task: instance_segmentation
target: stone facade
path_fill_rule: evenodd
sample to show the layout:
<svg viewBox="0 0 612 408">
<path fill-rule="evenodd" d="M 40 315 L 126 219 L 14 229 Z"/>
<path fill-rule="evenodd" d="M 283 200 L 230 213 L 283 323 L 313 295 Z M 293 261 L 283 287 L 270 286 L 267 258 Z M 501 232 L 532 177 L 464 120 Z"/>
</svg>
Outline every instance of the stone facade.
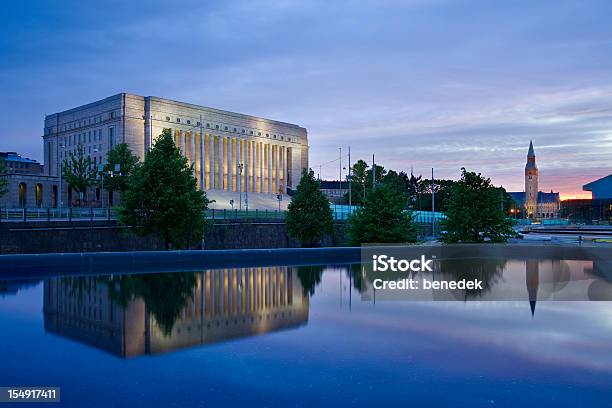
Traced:
<svg viewBox="0 0 612 408">
<path fill-rule="evenodd" d="M 277 195 L 297 186 L 302 170 L 308 168 L 308 142 L 306 129 L 296 125 L 150 96 L 146 97 L 127 93 L 121 93 L 89 104 L 46 116 L 44 134 L 45 173 L 49 176 L 57 176 L 60 171 L 60 162 L 81 145 L 96 164 L 104 163 L 107 152 L 119 143 L 127 143 L 132 151 L 142 159 L 164 129 L 171 129 L 175 142 L 194 169 L 194 174 L 201 189 L 231 192 L 246 191 L 257 194 Z"/>
<path fill-rule="evenodd" d="M 8 189 L 7 193 L 0 197 L 0 208 L 22 208 L 26 207 L 31 208 L 45 208 L 58 206 L 57 205 L 58 177 L 32 174 L 9 173 L 0 175 L 0 178 L 8 180 Z"/>
</svg>

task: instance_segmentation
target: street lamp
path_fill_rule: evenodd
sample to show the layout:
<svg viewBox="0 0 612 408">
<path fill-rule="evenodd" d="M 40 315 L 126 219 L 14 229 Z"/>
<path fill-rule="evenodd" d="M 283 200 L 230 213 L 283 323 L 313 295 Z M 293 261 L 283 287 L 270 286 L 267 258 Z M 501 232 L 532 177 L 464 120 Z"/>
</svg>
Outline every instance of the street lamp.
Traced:
<svg viewBox="0 0 612 408">
<path fill-rule="evenodd" d="M 242 174 L 244 166 L 243 162 L 238 162 L 236 166 L 237 168 L 238 177 L 239 197 L 239 208 L 241 211 L 242 207 Z"/>
<path fill-rule="evenodd" d="M 279 190 L 279 194 L 277 194 L 277 198 L 279 207 L 279 213 L 281 210 L 281 206 L 282 196 L 282 192 L 281 194 Z"/>
</svg>

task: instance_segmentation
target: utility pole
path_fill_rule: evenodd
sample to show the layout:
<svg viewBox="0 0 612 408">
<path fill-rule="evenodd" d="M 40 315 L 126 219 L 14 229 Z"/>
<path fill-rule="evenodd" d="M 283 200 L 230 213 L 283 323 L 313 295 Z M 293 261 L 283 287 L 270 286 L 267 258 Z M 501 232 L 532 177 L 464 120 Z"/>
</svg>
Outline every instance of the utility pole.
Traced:
<svg viewBox="0 0 612 408">
<path fill-rule="evenodd" d="M 432 168 L 431 182 L 432 198 L 432 235 L 435 240 L 435 186 L 434 173 L 434 169 Z"/>
<path fill-rule="evenodd" d="M 349 214 L 352 214 L 352 178 L 351 157 L 350 144 L 348 147 L 348 163 L 349 169 L 348 167 L 349 197 Z"/>
<path fill-rule="evenodd" d="M 372 158 L 372 187 L 374 190 L 376 182 L 375 177 L 376 166 L 375 165 L 375 156 L 373 153 Z"/>
<path fill-rule="evenodd" d="M 343 148 L 339 147 L 339 188 L 341 194 L 342 188 L 342 149 Z"/>
</svg>

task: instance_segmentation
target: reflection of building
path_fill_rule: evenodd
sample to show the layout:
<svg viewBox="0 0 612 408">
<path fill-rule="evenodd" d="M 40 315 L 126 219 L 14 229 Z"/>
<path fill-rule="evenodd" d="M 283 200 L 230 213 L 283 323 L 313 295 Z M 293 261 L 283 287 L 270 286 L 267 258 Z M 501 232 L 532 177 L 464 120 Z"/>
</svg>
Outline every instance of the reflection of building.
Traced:
<svg viewBox="0 0 612 408">
<path fill-rule="evenodd" d="M 49 207 L 54 206 L 57 194 L 57 177 L 47 176 L 43 175 L 43 166 L 35 160 L 23 157 L 14 152 L 0 152 L 0 159 L 4 160 L 5 164 L 5 172 L 0 177 L 8 181 L 8 190 L 6 194 L 0 197 L 0 207 L 7 207 L 11 208 L 24 207 Z"/>
<path fill-rule="evenodd" d="M 44 134 L 45 174 L 53 176 L 58 174 L 60 162 L 82 147 L 86 156 L 90 157 L 95 165 L 106 162 L 106 153 L 119 143 L 127 143 L 132 151 L 142 159 L 164 129 L 170 129 L 177 145 L 194 170 L 200 188 L 216 192 L 225 197 L 237 198 L 239 190 L 265 195 L 271 203 L 276 205 L 275 196 L 281 189 L 283 193 L 297 185 L 302 170 L 308 168 L 308 145 L 306 129 L 297 125 L 150 96 L 142 96 L 126 93 L 121 93 L 98 101 L 46 116 Z"/>
<path fill-rule="evenodd" d="M 551 193 L 542 192 L 538 190 L 539 171 L 536 164 L 536 158 L 532 142 L 530 142 L 525 169 L 525 192 L 511 192 L 509 193 L 512 198 L 520 207 L 524 208 L 525 214 L 527 218 L 557 218 L 559 214 L 560 204 L 559 193 L 549 192 Z"/>
<path fill-rule="evenodd" d="M 206 271 L 198 274 L 191 296 L 174 322 L 170 333 L 165 333 L 143 299 L 139 298 L 131 300 L 123 307 L 110 298 L 108 283 L 99 283 L 93 278 L 82 278 L 86 284 L 72 284 L 57 278 L 46 280 L 44 288 L 44 305 L 45 327 L 48 331 L 80 341 L 124 357 L 131 357 L 143 354 L 155 354 L 193 346 L 260 334 L 299 326 L 307 323 L 309 303 L 308 297 L 304 296 L 300 281 L 295 270 L 284 267 L 257 267 Z"/>
</svg>

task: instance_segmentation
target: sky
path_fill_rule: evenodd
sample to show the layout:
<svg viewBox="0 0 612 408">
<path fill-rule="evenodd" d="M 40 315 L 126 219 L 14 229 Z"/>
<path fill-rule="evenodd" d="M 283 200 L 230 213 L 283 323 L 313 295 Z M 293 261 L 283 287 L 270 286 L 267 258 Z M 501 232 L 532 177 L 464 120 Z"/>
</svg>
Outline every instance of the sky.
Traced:
<svg viewBox="0 0 612 408">
<path fill-rule="evenodd" d="M 443 0 L 365 1 L 143 1 L 33 1 L 3 3 L 0 30 L 0 151 L 14 151 L 42 161 L 42 135 L 44 116 L 121 92 L 162 97 L 294 123 L 308 129 L 311 167 L 324 178 L 339 177 L 339 146 L 345 155 L 350 144 L 352 161 L 362 158 L 395 170 L 430 175 L 433 166 L 437 178 L 459 178 L 461 166 L 481 173 L 510 191 L 524 190 L 524 168 L 529 141 L 533 139 L 540 175 L 540 190 L 561 192 L 562 198 L 584 196 L 582 185 L 612 172 L 612 1 L 451 1 Z"/>
</svg>

